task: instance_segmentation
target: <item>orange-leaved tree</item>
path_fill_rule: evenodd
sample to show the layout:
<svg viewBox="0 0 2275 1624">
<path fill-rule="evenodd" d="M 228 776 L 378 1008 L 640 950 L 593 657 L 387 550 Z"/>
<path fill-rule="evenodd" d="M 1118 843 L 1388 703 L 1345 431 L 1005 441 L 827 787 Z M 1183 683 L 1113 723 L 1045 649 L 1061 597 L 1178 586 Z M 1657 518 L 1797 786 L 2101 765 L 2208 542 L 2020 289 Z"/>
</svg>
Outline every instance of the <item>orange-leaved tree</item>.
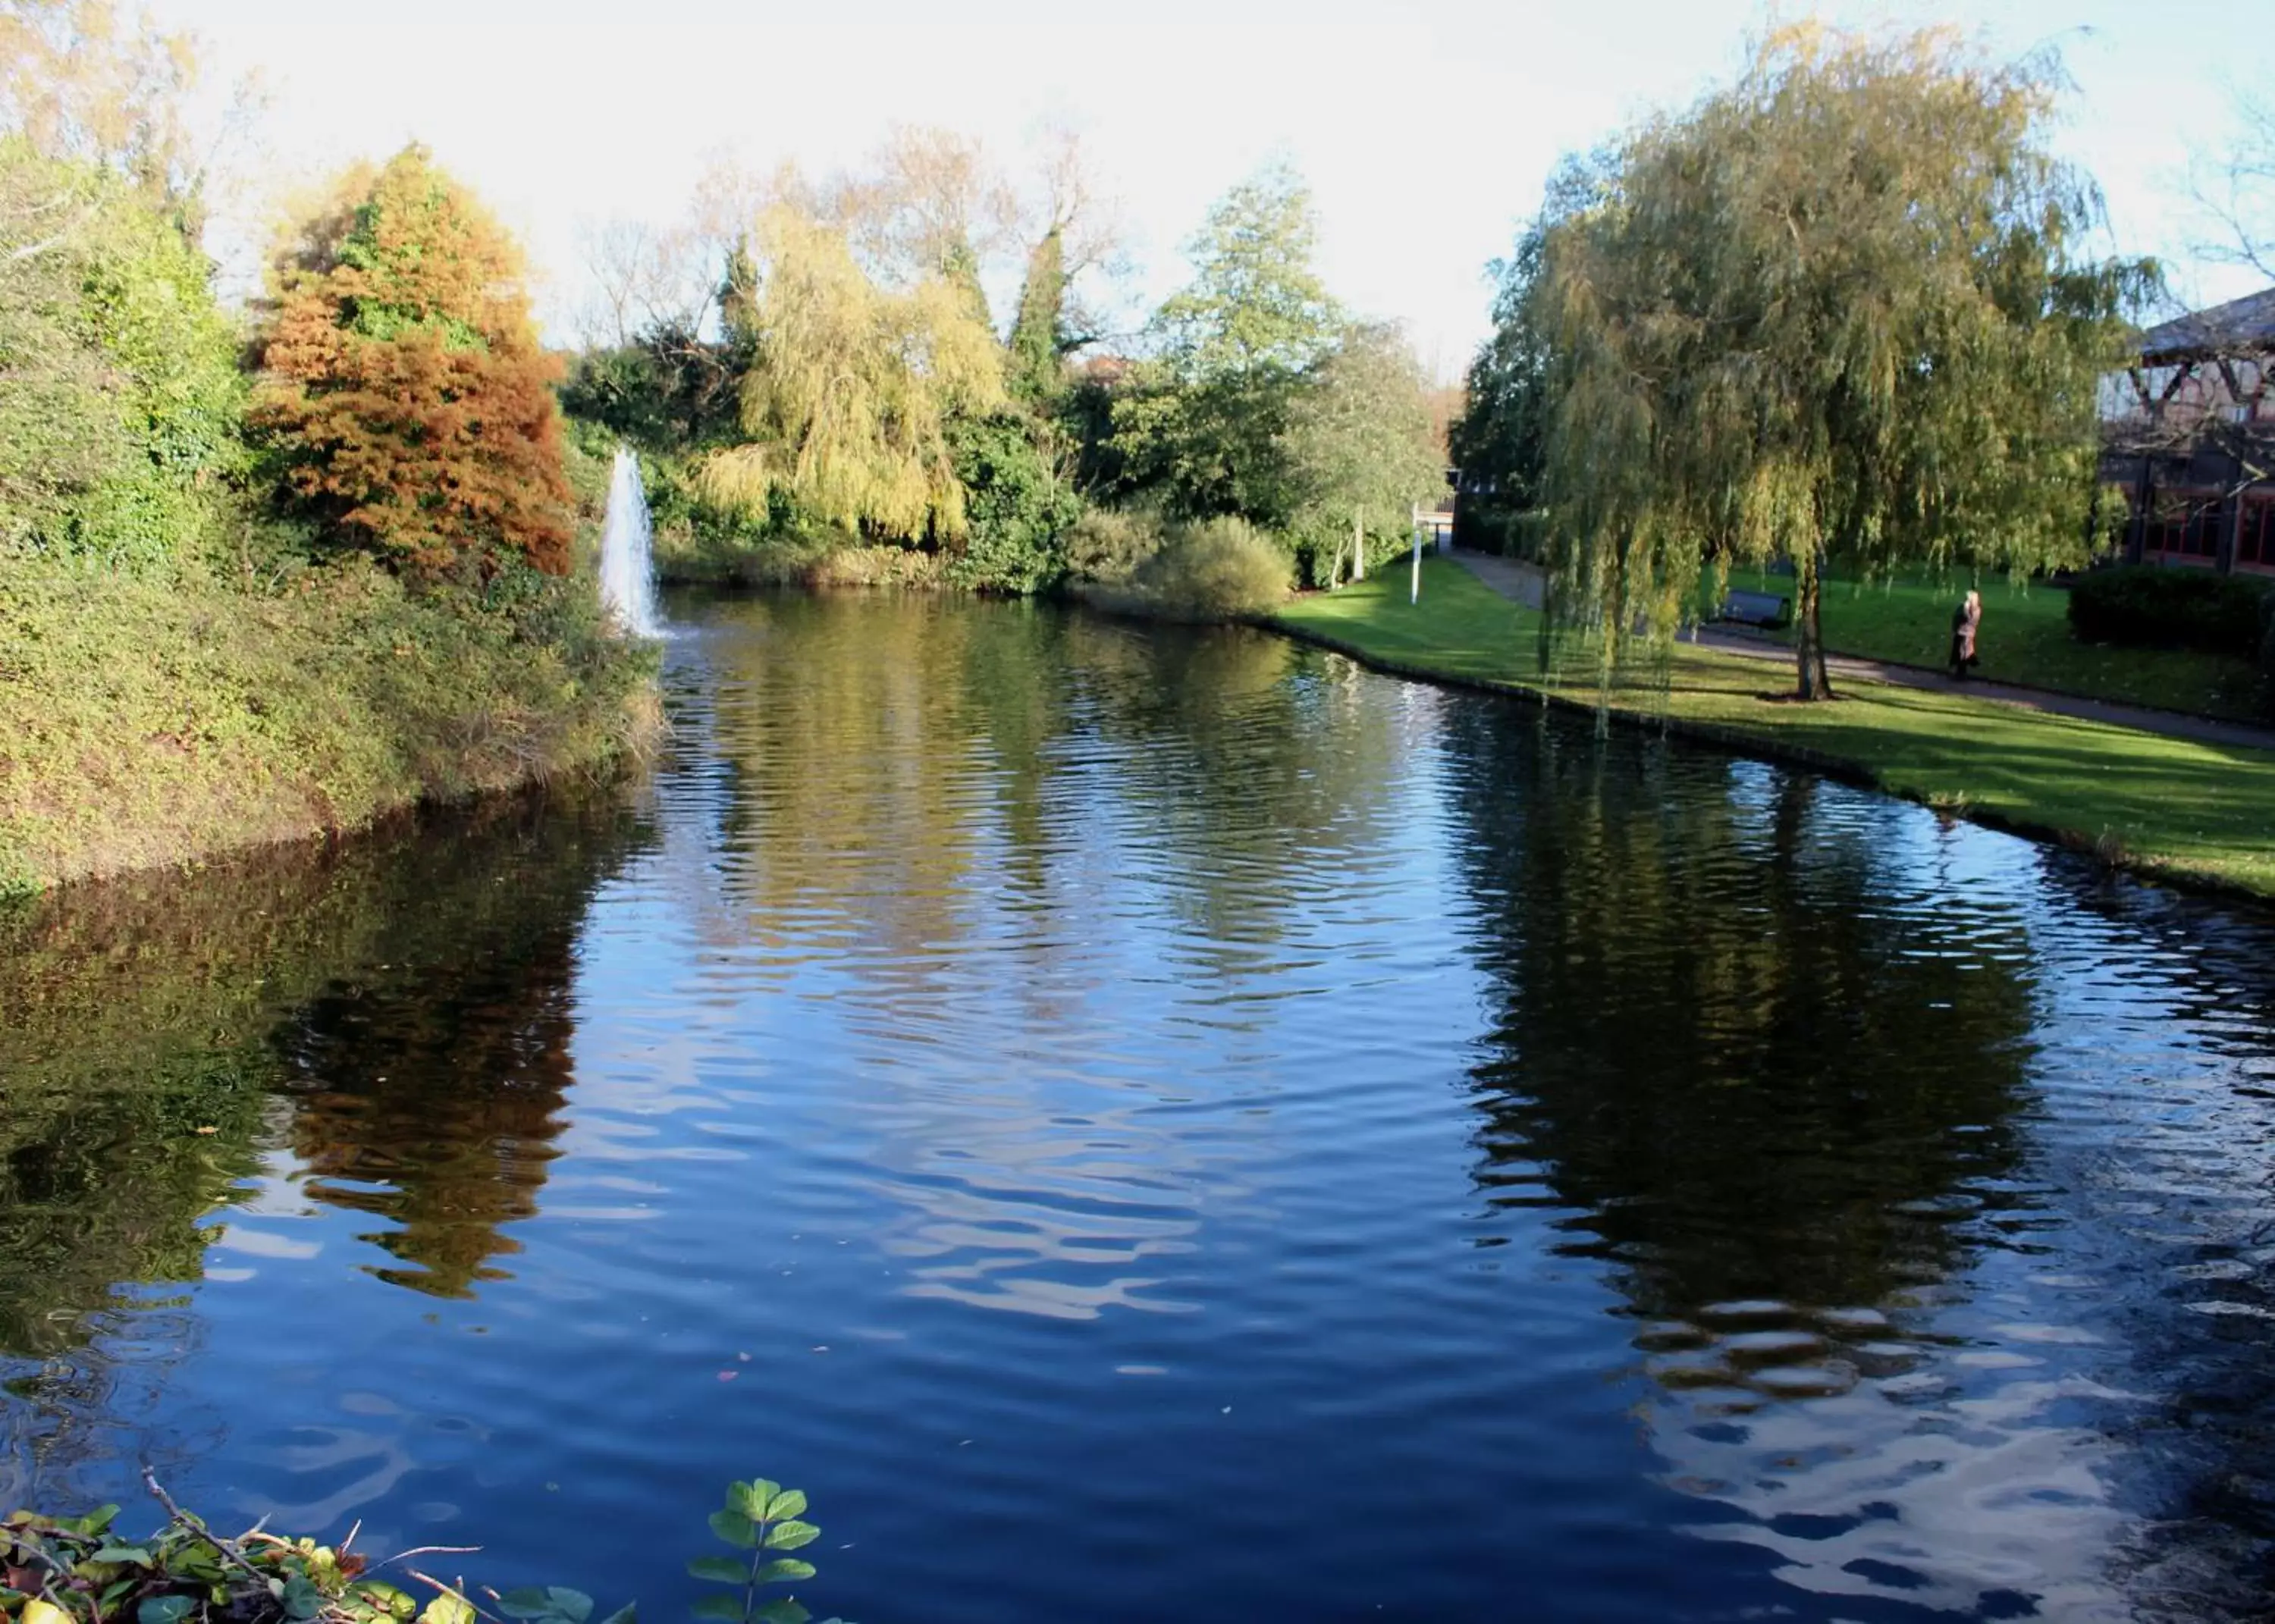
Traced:
<svg viewBox="0 0 2275 1624">
<path fill-rule="evenodd" d="M 443 573 L 517 554 L 548 573 L 568 570 L 571 509 L 554 391 L 559 363 L 543 350 L 531 316 L 519 251 L 502 226 L 413 144 L 381 169 L 352 170 L 276 258 L 254 418 L 283 462 L 289 492 L 342 543 L 370 549 L 419 571 Z"/>
</svg>

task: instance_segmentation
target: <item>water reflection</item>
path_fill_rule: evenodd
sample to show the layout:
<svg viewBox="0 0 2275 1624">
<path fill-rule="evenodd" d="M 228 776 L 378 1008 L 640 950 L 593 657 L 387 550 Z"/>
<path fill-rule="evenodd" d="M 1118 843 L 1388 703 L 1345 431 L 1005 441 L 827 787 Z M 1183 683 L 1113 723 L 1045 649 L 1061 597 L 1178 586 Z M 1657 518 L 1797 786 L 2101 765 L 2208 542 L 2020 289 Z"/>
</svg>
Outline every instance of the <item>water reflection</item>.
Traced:
<svg viewBox="0 0 2275 1624">
<path fill-rule="evenodd" d="M 151 880 L 72 893 L 9 923 L 0 956 L 0 1371 L 7 1374 L 12 1470 L 20 1479 L 66 1484 L 109 1459 L 194 1459 L 197 1428 L 178 1415 L 149 1430 L 170 1369 L 199 1345 L 193 1288 L 314 1255 L 315 1244 L 264 1220 L 263 1205 L 336 1205 L 388 1218 L 389 1227 L 363 1237 L 412 1266 L 376 1268 L 382 1278 L 449 1295 L 495 1273 L 484 1261 L 512 1246 L 498 1226 L 533 1213 L 564 1085 L 571 947 L 593 888 L 633 846 L 637 828 L 616 803 L 560 797 L 494 805 L 408 836 L 218 863 L 190 891 Z"/>
<path fill-rule="evenodd" d="M 1551 728 L 1523 738 L 1500 715 L 1473 707 L 1448 718 L 1475 939 L 1503 991 L 1475 1084 L 1485 1126 L 1478 1182 L 1494 1205 L 1563 1211 L 1564 1250 L 1611 1263 L 1652 1391 L 1638 1409 L 1669 1484 L 1716 1507 L 1694 1531 L 1772 1552 L 1787 1582 L 1830 1598 L 1992 1616 L 2129 1619 L 2152 1586 L 2125 1572 L 2158 1537 L 2126 1446 L 2172 1382 L 2172 1368 L 2123 1356 L 2105 1309 L 2120 1271 L 2080 1273 L 2080 1227 L 2103 1219 L 2086 1174 L 2047 1142 L 2071 1133 L 2079 1082 L 2106 1091 L 2113 1031 L 2090 991 L 2112 943 L 2034 920 L 2006 875 L 1984 875 L 1907 808 L 1739 762 L 1642 745 L 1581 748 Z M 2173 1010 L 2158 1000 L 2151 1039 L 2169 1068 Z M 2105 1119 L 2090 1129 L 2100 1158 L 2128 1130 Z M 2204 1181 L 2201 1123 L 2178 1133 Z M 2268 1212 L 2264 1186 L 2239 1191 L 2255 1219 Z"/>
<path fill-rule="evenodd" d="M 690 1600 L 680 1558 L 728 1476 L 794 1477 L 831 1509 L 830 1612 L 926 1620 L 1586 1617 L 2252 1616 L 2270 1536 L 2267 1148 L 2275 1142 L 2275 934 L 1891 802 L 1718 756 L 1570 729 L 1509 706 L 1386 681 L 1265 637 L 1121 625 L 1024 607 L 877 597 L 684 604 L 666 671 L 677 734 L 653 778 L 615 794 L 160 887 L 69 898 L 0 946 L 0 1367 L 11 1499 L 115 1498 L 147 1457 L 223 1512 L 401 1545 L 481 1543 L 491 1582 L 589 1579 L 667 1613 Z M 563 1572 L 560 1529 L 607 1526 L 609 1574 Z"/>
</svg>

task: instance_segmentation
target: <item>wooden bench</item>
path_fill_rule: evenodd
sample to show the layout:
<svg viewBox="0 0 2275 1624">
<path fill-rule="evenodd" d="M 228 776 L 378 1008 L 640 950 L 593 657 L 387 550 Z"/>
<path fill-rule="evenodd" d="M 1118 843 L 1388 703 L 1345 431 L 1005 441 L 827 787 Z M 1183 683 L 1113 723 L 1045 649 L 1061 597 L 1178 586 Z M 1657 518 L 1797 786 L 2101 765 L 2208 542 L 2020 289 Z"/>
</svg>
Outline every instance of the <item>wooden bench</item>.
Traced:
<svg viewBox="0 0 2275 1624">
<path fill-rule="evenodd" d="M 1733 590 L 1727 594 L 1716 616 L 1717 620 L 1756 626 L 1772 630 L 1782 630 L 1791 623 L 1791 599 L 1786 596 L 1761 592 Z"/>
</svg>

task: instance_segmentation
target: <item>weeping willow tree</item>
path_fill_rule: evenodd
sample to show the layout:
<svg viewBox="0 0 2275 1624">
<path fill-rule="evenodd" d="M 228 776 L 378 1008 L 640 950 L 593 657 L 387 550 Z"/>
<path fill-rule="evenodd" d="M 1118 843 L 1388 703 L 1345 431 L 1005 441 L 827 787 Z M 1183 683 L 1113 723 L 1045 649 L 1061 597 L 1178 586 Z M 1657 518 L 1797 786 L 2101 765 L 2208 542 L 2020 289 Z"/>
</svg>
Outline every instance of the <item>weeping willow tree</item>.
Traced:
<svg viewBox="0 0 2275 1624">
<path fill-rule="evenodd" d="M 752 238 L 754 285 L 738 294 L 735 318 L 752 351 L 739 402 L 744 442 L 714 453 L 700 471 L 705 494 L 721 505 L 763 515 L 781 497 L 813 519 L 889 540 L 953 539 L 964 534 L 967 514 L 949 432 L 954 419 L 995 411 L 1006 402 L 1001 347 L 958 280 L 942 272 L 919 276 L 904 286 L 888 286 L 864 268 L 842 228 L 790 205 L 777 204 L 761 213 Z"/>
<path fill-rule="evenodd" d="M 2090 182 L 2052 155 L 2046 141 L 2061 81 L 2051 58 L 1995 64 L 1946 29 L 1873 37 L 1806 25 L 1768 34 L 1736 82 L 1681 115 L 1653 119 L 1561 180 L 1528 310 L 1552 350 L 1544 486 L 1560 604 L 1599 627 L 1606 680 L 1636 637 L 1664 647 L 1710 570 L 1789 559 L 1796 577 L 1800 697 L 1829 695 L 1818 608 L 1827 567 L 1871 578 L 1906 565 L 2027 572 L 2079 560 L 2086 548 L 2095 477 L 2095 380 L 2122 347 L 2119 312 L 2148 269 L 2089 259 L 2081 246 L 2100 212 Z"/>
</svg>

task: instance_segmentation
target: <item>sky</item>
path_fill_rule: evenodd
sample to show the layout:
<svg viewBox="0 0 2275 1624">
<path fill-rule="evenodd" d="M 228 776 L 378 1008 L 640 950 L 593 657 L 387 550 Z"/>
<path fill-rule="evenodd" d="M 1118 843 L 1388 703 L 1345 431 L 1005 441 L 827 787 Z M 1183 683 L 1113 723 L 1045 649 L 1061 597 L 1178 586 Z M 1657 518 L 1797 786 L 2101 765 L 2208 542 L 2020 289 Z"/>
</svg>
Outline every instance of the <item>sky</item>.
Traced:
<svg viewBox="0 0 2275 1624">
<path fill-rule="evenodd" d="M 419 139 L 525 239 L 549 333 L 564 340 L 586 290 L 579 234 L 618 219 L 673 220 L 713 159 L 729 155 L 764 172 L 790 159 L 817 173 L 856 162 L 896 123 L 942 125 L 976 136 L 1007 164 L 1046 120 L 1074 125 L 1123 209 L 1138 269 L 1123 297 L 1138 313 L 1184 279 L 1180 247 L 1223 191 L 1272 160 L 1290 161 L 1312 187 L 1320 221 L 1320 269 L 1332 291 L 1357 313 L 1402 321 L 1433 373 L 1455 378 L 1489 326 L 1487 261 L 1506 251 L 1561 155 L 1599 142 L 1642 112 L 1684 102 L 1735 70 L 1746 39 L 1774 15 L 1750 0 L 1381 4 L 1155 0 L 1115 8 L 973 1 L 782 5 L 742 0 L 149 0 L 161 22 L 196 32 L 219 79 L 257 73 L 270 101 L 258 136 L 270 164 L 308 179 Z M 2007 56 L 2052 43 L 2075 82 L 2058 141 L 2104 188 L 2113 250 L 2165 259 L 2180 298 L 2196 305 L 2253 291 L 2253 278 L 2191 254 L 2206 233 L 2183 184 L 2191 151 L 2218 145 L 2231 85 L 2275 80 L 2275 34 L 2231 0 L 1888 0 L 1871 5 L 1830 3 L 1775 12 L 1849 23 L 1956 22 Z M 2209 49 L 2202 66 L 2176 60 L 2175 41 Z"/>
</svg>

